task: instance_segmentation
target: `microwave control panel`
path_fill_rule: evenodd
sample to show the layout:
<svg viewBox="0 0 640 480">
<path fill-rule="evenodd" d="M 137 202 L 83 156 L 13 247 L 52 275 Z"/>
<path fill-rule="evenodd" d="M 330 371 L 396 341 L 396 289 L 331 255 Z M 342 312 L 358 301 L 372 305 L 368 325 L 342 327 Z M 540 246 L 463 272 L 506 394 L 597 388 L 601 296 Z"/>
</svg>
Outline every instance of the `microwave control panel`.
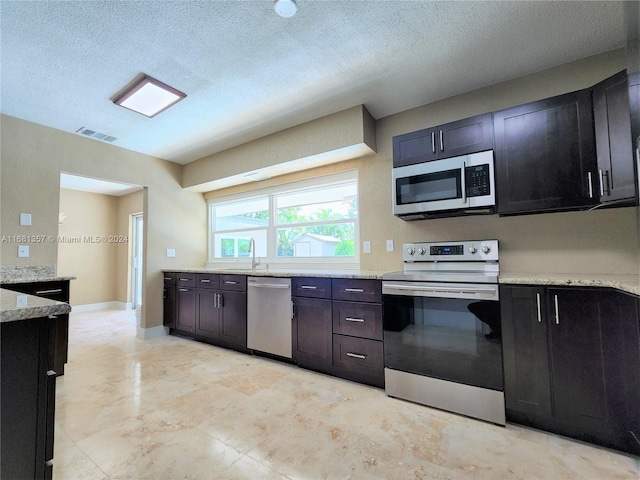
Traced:
<svg viewBox="0 0 640 480">
<path fill-rule="evenodd" d="M 466 167 L 465 176 L 467 195 L 469 197 L 482 196 L 490 194 L 490 180 L 489 176 L 490 172 L 488 164 L 478 165 L 479 166 Z"/>
</svg>

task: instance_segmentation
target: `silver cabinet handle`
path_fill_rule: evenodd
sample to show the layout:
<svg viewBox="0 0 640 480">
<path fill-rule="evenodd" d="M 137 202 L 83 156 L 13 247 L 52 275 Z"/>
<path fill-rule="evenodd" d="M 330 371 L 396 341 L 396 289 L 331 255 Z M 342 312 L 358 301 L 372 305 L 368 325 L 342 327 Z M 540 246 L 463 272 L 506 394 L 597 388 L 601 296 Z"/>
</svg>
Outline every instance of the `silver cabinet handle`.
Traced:
<svg viewBox="0 0 640 480">
<path fill-rule="evenodd" d="M 364 291 L 364 289 L 354 288 L 345 288 L 345 292 L 358 293 L 363 293 Z"/>
<path fill-rule="evenodd" d="M 431 135 L 432 145 L 432 153 L 436 154 L 436 144 L 435 135 L 435 131 L 432 131 Z"/>
<path fill-rule="evenodd" d="M 188 289 L 180 288 L 179 291 L 182 292 L 187 292 L 190 290 Z"/>
<path fill-rule="evenodd" d="M 461 178 L 461 186 L 462 202 L 466 204 L 467 202 L 466 181 L 466 162 L 463 161 L 462 165 Z"/>
<path fill-rule="evenodd" d="M 347 351 L 346 356 L 354 358 L 362 359 L 366 359 L 366 355 L 358 354 L 356 353 L 348 352 Z"/>
<path fill-rule="evenodd" d="M 58 289 L 54 289 L 38 291 L 35 292 L 36 295 L 47 294 L 57 293 L 61 293 L 62 291 L 62 289 L 60 288 Z"/>
<path fill-rule="evenodd" d="M 164 277 L 164 280 L 172 280 L 172 277 Z"/>
<path fill-rule="evenodd" d="M 440 150 L 443 151 L 444 151 L 443 135 L 443 131 L 441 130 L 439 131 L 440 141 Z"/>
<path fill-rule="evenodd" d="M 180 281 L 188 281 L 191 279 L 187 278 L 179 278 Z"/>
<path fill-rule="evenodd" d="M 300 288 L 304 290 L 316 290 L 317 288 L 316 286 L 302 285 Z"/>
<path fill-rule="evenodd" d="M 605 193 L 604 188 L 604 176 L 602 168 L 601 170 L 600 168 L 599 173 L 600 192 L 601 197 L 604 196 Z"/>
<path fill-rule="evenodd" d="M 593 198 L 593 189 L 592 180 L 592 176 L 591 172 L 588 172 L 588 184 L 589 194 L 589 198 Z"/>
<path fill-rule="evenodd" d="M 349 317 L 345 317 L 345 320 L 351 322 L 364 323 L 365 321 L 364 319 L 360 318 Z"/>
<path fill-rule="evenodd" d="M 224 298 L 222 294 L 217 294 L 218 298 L 217 305 L 218 308 L 223 308 L 224 306 Z"/>
<path fill-rule="evenodd" d="M 536 294 L 537 306 L 537 319 L 540 324 L 542 322 L 541 315 L 541 303 L 540 294 L 538 293 Z"/>
<path fill-rule="evenodd" d="M 210 283 L 211 280 L 209 279 L 201 279 L 200 282 L 203 283 Z"/>
<path fill-rule="evenodd" d="M 554 295 L 555 313 L 555 322 L 558 326 L 559 324 L 559 313 L 558 300 L 558 296 L 556 295 Z"/>
<path fill-rule="evenodd" d="M 225 280 L 224 283 L 224 284 L 228 284 L 235 285 L 239 282 L 233 281 L 229 281 Z"/>
</svg>

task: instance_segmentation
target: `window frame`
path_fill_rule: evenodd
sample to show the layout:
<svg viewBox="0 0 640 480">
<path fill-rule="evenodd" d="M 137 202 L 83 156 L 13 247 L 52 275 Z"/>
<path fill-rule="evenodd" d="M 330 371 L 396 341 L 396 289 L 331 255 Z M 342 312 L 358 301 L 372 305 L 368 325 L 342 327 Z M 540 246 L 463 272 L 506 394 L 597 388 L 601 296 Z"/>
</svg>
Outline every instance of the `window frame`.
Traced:
<svg viewBox="0 0 640 480">
<path fill-rule="evenodd" d="M 212 229 L 214 222 L 214 209 L 215 205 L 236 201 L 249 200 L 253 198 L 268 197 L 269 211 L 269 223 L 267 227 L 254 227 L 228 231 L 233 232 L 260 230 L 265 229 L 267 240 L 267 257 L 261 256 L 257 270 L 261 271 L 291 268 L 298 269 L 331 270 L 358 270 L 360 266 L 360 213 L 359 202 L 360 192 L 357 169 L 340 172 L 249 191 L 207 199 L 207 268 L 251 270 L 251 257 L 215 258 L 214 238 L 216 234 Z M 335 220 L 289 224 L 277 224 L 277 196 L 297 191 L 307 190 L 311 188 L 328 186 L 347 182 L 355 182 L 357 191 L 358 211 L 357 217 L 353 219 Z M 299 226 L 308 226 L 338 223 L 354 223 L 354 240 L 355 252 L 353 256 L 281 257 L 277 257 L 277 230 Z"/>
</svg>

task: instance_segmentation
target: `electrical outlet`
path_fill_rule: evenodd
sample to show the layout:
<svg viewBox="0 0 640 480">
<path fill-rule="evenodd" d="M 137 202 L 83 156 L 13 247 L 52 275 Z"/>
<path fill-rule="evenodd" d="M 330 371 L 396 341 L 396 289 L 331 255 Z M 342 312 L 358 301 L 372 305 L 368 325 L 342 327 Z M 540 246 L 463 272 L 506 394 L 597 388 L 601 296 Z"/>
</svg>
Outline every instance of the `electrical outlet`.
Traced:
<svg viewBox="0 0 640 480">
<path fill-rule="evenodd" d="M 166 256 L 169 257 L 174 257 L 176 256 L 176 252 L 175 249 L 171 248 L 168 248 L 166 251 Z"/>
<path fill-rule="evenodd" d="M 29 246 L 27 245 L 19 245 L 18 248 L 18 257 L 21 258 L 25 258 L 29 257 Z"/>
<path fill-rule="evenodd" d="M 365 253 L 366 254 L 371 253 L 371 242 L 369 241 L 363 241 L 363 253 Z"/>
<path fill-rule="evenodd" d="M 16 307 L 27 307 L 28 303 L 28 296 L 26 295 L 18 295 L 16 298 Z"/>
<path fill-rule="evenodd" d="M 32 225 L 32 221 L 31 214 L 29 213 L 20 213 L 20 225 L 23 226 L 30 226 Z"/>
<path fill-rule="evenodd" d="M 394 250 L 394 241 L 392 240 L 387 240 L 386 243 L 386 248 L 387 252 L 393 252 Z"/>
</svg>

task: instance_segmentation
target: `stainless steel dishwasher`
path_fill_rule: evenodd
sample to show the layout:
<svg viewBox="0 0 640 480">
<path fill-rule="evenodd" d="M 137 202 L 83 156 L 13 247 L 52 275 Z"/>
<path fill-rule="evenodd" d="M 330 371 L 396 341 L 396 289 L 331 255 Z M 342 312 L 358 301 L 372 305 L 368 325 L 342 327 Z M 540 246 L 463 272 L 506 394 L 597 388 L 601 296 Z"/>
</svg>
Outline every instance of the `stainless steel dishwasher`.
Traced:
<svg viewBox="0 0 640 480">
<path fill-rule="evenodd" d="M 247 282 L 247 348 L 292 359 L 292 321 L 291 278 L 259 277 L 248 277 Z"/>
</svg>

